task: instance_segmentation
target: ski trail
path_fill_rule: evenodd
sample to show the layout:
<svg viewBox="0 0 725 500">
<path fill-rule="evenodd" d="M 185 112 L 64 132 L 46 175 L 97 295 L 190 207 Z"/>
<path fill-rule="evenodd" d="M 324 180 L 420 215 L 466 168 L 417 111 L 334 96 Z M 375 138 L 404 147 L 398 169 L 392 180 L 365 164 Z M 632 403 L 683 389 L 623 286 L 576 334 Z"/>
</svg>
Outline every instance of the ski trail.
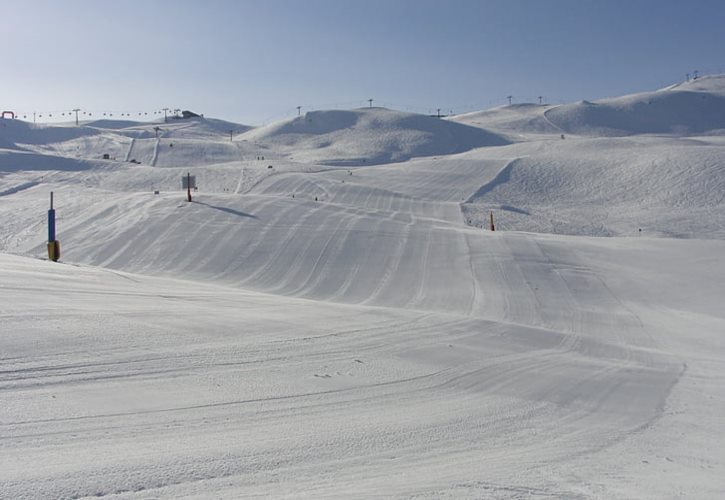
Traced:
<svg viewBox="0 0 725 500">
<path fill-rule="evenodd" d="M 244 167 L 243 165 L 241 172 L 240 177 L 237 184 L 234 194 L 239 194 L 240 190 L 243 186 L 244 174 Z"/>
<path fill-rule="evenodd" d="M 482 294 L 479 282 L 476 275 L 474 263 L 473 251 L 470 239 L 471 235 L 467 234 L 463 234 L 463 240 L 464 239 L 467 251 L 467 257 L 471 280 L 472 282 L 472 291 L 471 302 L 469 312 L 470 315 L 475 315 L 479 310 L 479 302 L 482 298 Z"/>
<path fill-rule="evenodd" d="M 150 164 L 151 166 L 155 166 L 158 158 L 160 139 L 156 137 L 156 141 L 154 147 L 152 159 L 151 158 Z"/>
<path fill-rule="evenodd" d="M 568 132 L 550 120 L 547 115 L 549 111 L 556 108 L 551 108 L 546 110 L 542 113 L 543 119 L 544 117 L 545 121 L 558 130 L 563 133 L 568 133 Z"/>
<path fill-rule="evenodd" d="M 127 162 L 131 159 L 131 155 L 135 144 L 136 139 L 137 138 L 133 137 L 130 142 L 128 150 L 125 157 L 124 161 Z"/>
</svg>

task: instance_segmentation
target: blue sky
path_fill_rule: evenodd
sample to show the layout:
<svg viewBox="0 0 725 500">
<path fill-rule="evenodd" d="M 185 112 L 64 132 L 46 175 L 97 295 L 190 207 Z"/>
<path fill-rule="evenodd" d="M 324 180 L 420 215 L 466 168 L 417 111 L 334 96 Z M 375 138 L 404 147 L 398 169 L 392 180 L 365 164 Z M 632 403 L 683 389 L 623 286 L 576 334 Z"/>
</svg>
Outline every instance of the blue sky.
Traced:
<svg viewBox="0 0 725 500">
<path fill-rule="evenodd" d="M 367 105 L 367 98 L 375 99 L 374 104 L 419 112 L 445 111 L 465 112 L 503 104 L 511 94 L 515 102 L 534 101 L 540 95 L 553 104 L 657 89 L 685 78 L 686 72 L 725 73 L 725 1 L 515 0 L 362 0 L 202 0 L 54 0 L 0 0 L 2 75 L 0 86 L 0 107 L 21 112 L 57 113 L 77 107 L 99 114 L 151 112 L 164 107 L 190 109 L 212 116 L 254 125 L 296 114 L 296 109 L 349 108 Z"/>
</svg>

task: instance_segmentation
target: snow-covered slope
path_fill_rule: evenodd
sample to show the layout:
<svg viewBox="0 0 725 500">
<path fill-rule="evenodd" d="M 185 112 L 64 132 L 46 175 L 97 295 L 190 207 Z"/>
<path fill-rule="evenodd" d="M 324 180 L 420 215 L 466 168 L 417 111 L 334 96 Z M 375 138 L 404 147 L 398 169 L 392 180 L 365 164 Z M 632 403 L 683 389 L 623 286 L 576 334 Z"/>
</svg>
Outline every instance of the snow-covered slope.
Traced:
<svg viewBox="0 0 725 500">
<path fill-rule="evenodd" d="M 493 133 L 431 117 L 379 108 L 366 108 L 350 111 L 337 110 L 308 112 L 304 115 L 253 130 L 243 135 L 241 139 L 255 143 L 273 151 L 286 154 L 299 161 L 340 165 L 353 165 L 378 164 L 406 160 L 413 157 L 453 154 L 485 146 L 495 146 L 507 144 L 507 140 Z"/>
<path fill-rule="evenodd" d="M 141 132 L 146 136 L 155 136 L 155 129 L 158 128 L 161 136 L 172 138 L 189 138 L 199 140 L 205 139 L 210 140 L 228 138 L 231 130 L 236 135 L 252 129 L 250 126 L 218 119 L 199 117 L 186 118 L 188 119 L 170 118 L 165 122 L 161 121 L 153 122 L 138 122 L 127 120 L 117 120 L 105 119 L 82 122 L 83 127 L 94 128 L 103 131 L 113 130 L 124 134 L 137 136 Z"/>
<path fill-rule="evenodd" d="M 679 136 L 705 134 L 722 134 L 725 129 L 725 76 L 717 76 L 679 85 L 655 92 L 649 92 L 616 98 L 593 101 L 585 101 L 555 107 L 546 111 L 545 116 L 552 123 L 566 132 L 587 135 L 610 136 L 620 136 L 638 134 L 669 134 Z"/>
<path fill-rule="evenodd" d="M 521 140 L 521 135 L 551 134 L 560 134 L 562 130 L 546 118 L 545 112 L 552 107 L 546 105 L 528 104 L 513 104 L 515 105 L 502 106 L 488 110 L 474 112 L 458 115 L 448 118 L 448 120 L 472 126 L 485 128 L 505 135 L 515 141 Z"/>
<path fill-rule="evenodd" d="M 700 94 L 716 103 L 719 78 L 703 79 L 656 92 L 658 114 L 641 112 L 642 95 L 605 101 L 612 114 L 587 114 L 574 107 L 512 106 L 445 120 L 380 109 L 319 112 L 254 130 L 210 119 L 151 124 L 94 122 L 80 126 L 39 126 L 0 120 L 0 498 L 116 496 L 120 498 L 240 497 L 601 498 L 716 498 L 725 488 L 721 420 L 725 405 L 723 351 L 725 276 L 725 136 L 716 130 L 717 118 L 700 112 L 685 117 L 679 101 Z M 54 192 L 61 263 L 46 262 L 46 213 L 50 191 Z M 653 127 L 680 113 L 688 135 L 653 135 Z M 179 182 L 190 172 L 200 185 L 189 204 Z M 485 231 L 489 210 L 494 210 L 498 231 Z"/>
<path fill-rule="evenodd" d="M 245 149 L 231 142 L 230 133 L 238 135 L 247 131 L 252 127 L 216 119 L 193 118 L 181 120 L 171 118 L 168 123 L 145 123 L 108 119 L 85 122 L 77 127 L 70 125 L 37 125 L 17 120 L 0 120 L 0 148 L 27 151 L 86 160 L 98 160 L 107 155 L 111 160 L 127 162 L 133 160 L 139 163 L 162 166 L 186 166 L 234 161 L 244 157 Z"/>
<path fill-rule="evenodd" d="M 560 105 L 516 104 L 454 116 L 448 120 L 486 129 L 503 135 L 513 141 L 527 140 L 528 136 L 546 134 L 575 134 L 588 136 L 611 137 L 647 134 L 665 134 L 673 136 L 700 135 L 722 135 L 725 128 L 725 75 L 714 75 L 679 83 L 658 91 L 641 93 L 620 97 Z"/>
<path fill-rule="evenodd" d="M 674 489 L 696 498 L 715 498 L 725 486 L 720 470 L 725 459 L 719 441 L 724 403 L 721 335 L 725 322 L 720 302 L 725 281 L 722 241 L 571 239 L 514 234 L 488 235 L 478 233 L 468 254 L 451 253 L 444 262 L 434 249 L 447 243 L 431 234 L 425 267 L 415 266 L 422 283 L 447 272 L 444 263 L 472 258 L 468 275 L 450 274 L 443 288 L 419 287 L 418 310 L 357 306 L 298 300 L 176 279 L 169 280 L 0 255 L 0 290 L 3 294 L 0 387 L 0 493 L 9 498 L 119 495 L 128 498 L 230 497 L 261 496 L 329 497 L 412 496 L 430 498 L 537 496 L 555 498 L 600 498 L 667 497 Z M 456 290 L 476 285 L 479 304 L 491 302 L 504 322 L 463 313 Z M 281 254 L 273 273 L 299 272 Z M 396 238 L 389 226 L 381 226 L 378 241 Z M 421 308 L 432 303 L 451 306 L 443 313 Z"/>
<path fill-rule="evenodd" d="M 567 234 L 607 236 L 618 235 L 634 236 L 638 235 L 709 238 L 725 238 L 725 142 L 719 137 L 692 139 L 665 139 L 648 137 L 553 140 L 536 146 L 524 145 L 509 151 L 509 161 L 493 181 L 483 186 L 463 204 L 464 213 L 473 225 L 485 224 L 489 211 L 494 210 L 501 229 Z"/>
<path fill-rule="evenodd" d="M 19 148 L 25 145 L 46 145 L 68 141 L 100 135 L 101 132 L 93 128 L 87 127 L 76 127 L 65 124 L 34 124 L 19 120 L 4 119 L 0 121 L 0 143 L 5 147 L 9 147 Z"/>
<path fill-rule="evenodd" d="M 725 95 L 725 75 L 719 74 L 715 74 L 711 75 L 706 75 L 698 78 L 680 82 L 665 88 L 663 91 L 679 90 L 686 91 L 711 93 Z"/>
</svg>

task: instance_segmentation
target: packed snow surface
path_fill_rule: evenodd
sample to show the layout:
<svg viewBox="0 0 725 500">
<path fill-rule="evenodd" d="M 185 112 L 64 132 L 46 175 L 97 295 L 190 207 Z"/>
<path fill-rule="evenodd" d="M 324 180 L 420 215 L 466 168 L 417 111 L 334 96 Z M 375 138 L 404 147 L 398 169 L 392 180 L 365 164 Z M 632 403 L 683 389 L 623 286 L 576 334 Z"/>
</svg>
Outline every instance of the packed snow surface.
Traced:
<svg viewBox="0 0 725 500">
<path fill-rule="evenodd" d="M 205 117 L 151 124 L 108 120 L 51 126 L 0 120 L 0 498 L 231 498 L 248 497 L 371 498 L 717 498 L 725 489 L 725 441 L 721 424 L 725 406 L 725 209 L 725 139 L 721 115 L 704 111 L 725 96 L 722 77 L 710 77 L 645 94 L 565 106 L 514 105 L 443 120 L 378 108 L 314 112 L 257 129 Z M 54 192 L 62 262 L 46 261 L 46 213 L 50 191 Z M 180 178 L 195 174 L 199 187 L 188 204 Z M 487 230 L 492 210 L 498 231 Z"/>
</svg>

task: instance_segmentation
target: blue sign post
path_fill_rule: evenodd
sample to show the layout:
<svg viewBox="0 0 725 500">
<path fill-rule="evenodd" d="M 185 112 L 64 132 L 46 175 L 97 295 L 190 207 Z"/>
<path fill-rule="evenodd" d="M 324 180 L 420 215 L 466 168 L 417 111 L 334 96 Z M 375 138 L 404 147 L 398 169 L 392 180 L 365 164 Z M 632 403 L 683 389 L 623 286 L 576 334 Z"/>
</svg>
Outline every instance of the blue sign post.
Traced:
<svg viewBox="0 0 725 500">
<path fill-rule="evenodd" d="M 50 194 L 50 208 L 48 211 L 48 242 L 55 241 L 56 232 L 55 231 L 55 211 L 53 207 L 53 191 Z"/>
<path fill-rule="evenodd" d="M 50 208 L 48 211 L 48 242 L 47 246 L 49 259 L 56 262 L 60 259 L 60 244 L 56 237 L 55 211 L 53 207 L 53 191 L 50 194 Z"/>
</svg>

